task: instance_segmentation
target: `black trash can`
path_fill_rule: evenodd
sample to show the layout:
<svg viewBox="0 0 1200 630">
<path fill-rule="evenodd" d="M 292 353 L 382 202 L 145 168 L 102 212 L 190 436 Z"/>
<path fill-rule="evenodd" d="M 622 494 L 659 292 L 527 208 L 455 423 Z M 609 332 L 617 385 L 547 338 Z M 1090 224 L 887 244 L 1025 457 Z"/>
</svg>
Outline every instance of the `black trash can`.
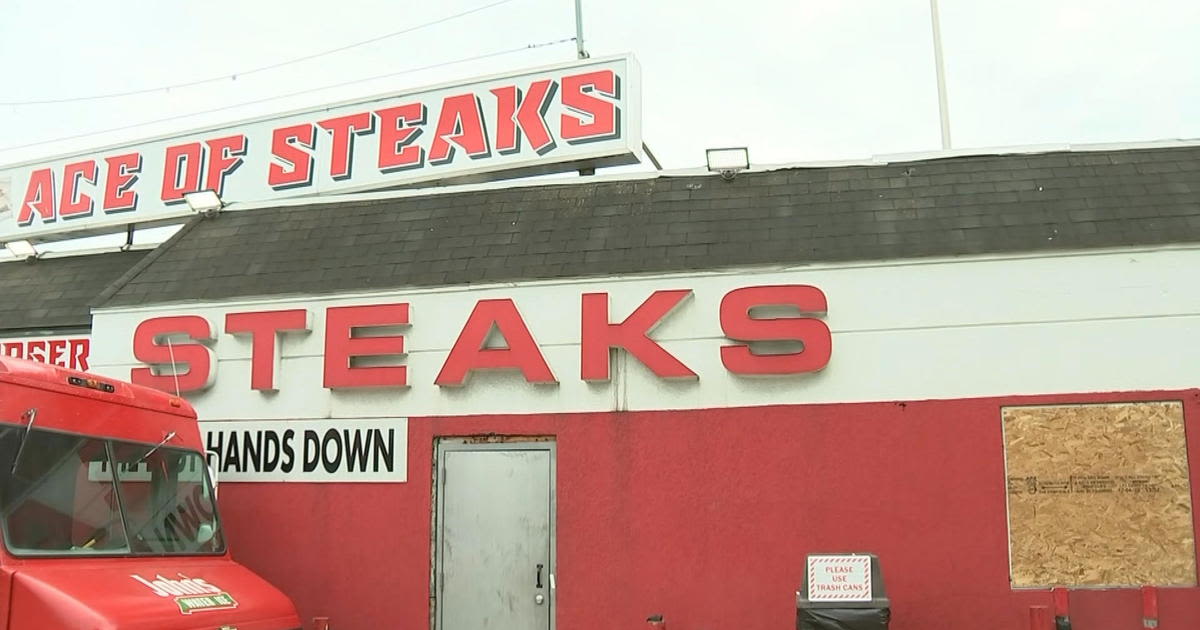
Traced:
<svg viewBox="0 0 1200 630">
<path fill-rule="evenodd" d="M 888 630 L 890 621 L 890 601 L 887 597 L 878 557 L 867 553 L 848 553 L 844 554 L 813 554 L 808 557 L 801 589 L 797 593 L 797 630 Z"/>
</svg>

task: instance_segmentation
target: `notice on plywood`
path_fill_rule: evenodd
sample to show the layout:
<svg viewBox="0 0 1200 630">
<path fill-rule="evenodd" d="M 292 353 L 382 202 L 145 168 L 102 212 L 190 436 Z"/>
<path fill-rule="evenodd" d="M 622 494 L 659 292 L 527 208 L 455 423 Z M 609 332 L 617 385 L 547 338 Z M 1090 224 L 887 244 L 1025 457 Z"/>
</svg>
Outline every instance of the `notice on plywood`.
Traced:
<svg viewBox="0 0 1200 630">
<path fill-rule="evenodd" d="M 1011 580 L 1015 587 L 1055 586 L 1196 585 L 1194 534 L 1182 402 L 1154 402 L 1092 405 L 1007 407 L 1002 410 L 1007 471 L 1011 570 Z"/>
</svg>

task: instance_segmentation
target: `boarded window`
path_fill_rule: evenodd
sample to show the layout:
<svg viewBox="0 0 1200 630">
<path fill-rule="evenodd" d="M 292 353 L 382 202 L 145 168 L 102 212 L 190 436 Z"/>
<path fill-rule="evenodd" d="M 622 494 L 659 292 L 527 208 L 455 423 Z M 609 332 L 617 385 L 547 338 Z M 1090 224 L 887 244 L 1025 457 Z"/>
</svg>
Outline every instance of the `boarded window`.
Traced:
<svg viewBox="0 0 1200 630">
<path fill-rule="evenodd" d="M 1002 410 L 1007 473 L 1012 585 L 1017 587 L 1066 586 L 1196 585 L 1193 523 L 1182 405 L 1179 401 L 1093 405 L 1007 407 Z"/>
</svg>

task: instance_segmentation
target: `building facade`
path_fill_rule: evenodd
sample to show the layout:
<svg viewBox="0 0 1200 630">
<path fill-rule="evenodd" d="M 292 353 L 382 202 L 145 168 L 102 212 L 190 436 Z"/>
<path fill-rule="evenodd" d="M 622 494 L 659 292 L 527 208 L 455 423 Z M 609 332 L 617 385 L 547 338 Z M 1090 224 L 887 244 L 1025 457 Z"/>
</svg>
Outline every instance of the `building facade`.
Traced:
<svg viewBox="0 0 1200 630">
<path fill-rule="evenodd" d="M 807 554 L 826 552 L 877 553 L 893 605 L 893 628 L 1028 628 L 1031 606 L 1051 604 L 1050 588 L 1068 586 L 1075 627 L 1102 630 L 1130 627 L 1144 616 L 1142 587 L 1157 600 L 1163 628 L 1200 624 L 1195 542 L 1200 403 L 1194 346 L 1200 338 L 1200 297 L 1192 287 L 1200 262 L 1200 147 L 1184 146 L 970 156 L 882 164 L 744 172 L 731 179 L 698 174 L 481 186 L 244 206 L 193 220 L 104 291 L 93 311 L 91 369 L 184 393 L 200 412 L 220 475 L 223 522 L 238 559 L 290 593 L 305 618 L 328 617 L 335 628 L 641 628 L 649 615 L 662 614 L 671 628 L 791 628 Z"/>
</svg>

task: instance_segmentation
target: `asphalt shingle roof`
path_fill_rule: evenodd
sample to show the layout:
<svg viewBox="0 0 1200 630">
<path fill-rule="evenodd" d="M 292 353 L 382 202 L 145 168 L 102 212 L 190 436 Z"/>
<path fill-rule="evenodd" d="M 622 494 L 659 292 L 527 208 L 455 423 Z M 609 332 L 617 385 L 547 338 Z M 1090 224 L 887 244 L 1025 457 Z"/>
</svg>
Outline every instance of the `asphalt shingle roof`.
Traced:
<svg viewBox="0 0 1200 630">
<path fill-rule="evenodd" d="M 0 334 L 7 335 L 90 328 L 91 322 L 90 307 L 105 289 L 146 256 L 146 251 L 133 251 L 41 259 L 26 262 L 14 261 L 0 263 Z"/>
<path fill-rule="evenodd" d="M 112 290 L 107 305 L 222 299 L 247 296 L 328 293 L 402 287 L 709 269 L 744 266 L 1098 248 L 1200 241 L 1200 145 L 1164 148 L 958 157 L 881 165 L 790 169 L 742 173 L 730 182 L 715 176 L 666 176 L 650 179 L 542 185 L 353 201 L 324 201 L 310 205 L 228 212 L 195 221 Z"/>
</svg>

